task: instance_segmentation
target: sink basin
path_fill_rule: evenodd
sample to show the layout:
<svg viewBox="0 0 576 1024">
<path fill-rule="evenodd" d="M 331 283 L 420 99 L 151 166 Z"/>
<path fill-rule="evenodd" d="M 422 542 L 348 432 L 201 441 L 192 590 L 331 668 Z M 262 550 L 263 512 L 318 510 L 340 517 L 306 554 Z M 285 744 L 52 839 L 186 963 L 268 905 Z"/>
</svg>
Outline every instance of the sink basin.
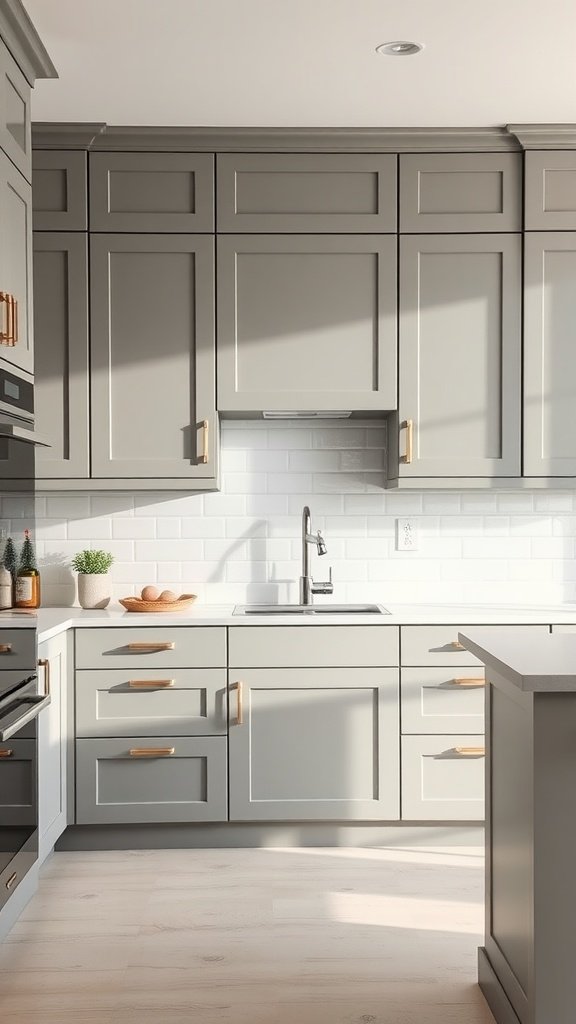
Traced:
<svg viewBox="0 0 576 1024">
<path fill-rule="evenodd" d="M 239 605 L 234 608 L 233 615 L 278 615 L 311 616 L 334 615 L 385 615 L 391 613 L 385 608 L 377 604 L 326 604 L 324 605 Z"/>
</svg>

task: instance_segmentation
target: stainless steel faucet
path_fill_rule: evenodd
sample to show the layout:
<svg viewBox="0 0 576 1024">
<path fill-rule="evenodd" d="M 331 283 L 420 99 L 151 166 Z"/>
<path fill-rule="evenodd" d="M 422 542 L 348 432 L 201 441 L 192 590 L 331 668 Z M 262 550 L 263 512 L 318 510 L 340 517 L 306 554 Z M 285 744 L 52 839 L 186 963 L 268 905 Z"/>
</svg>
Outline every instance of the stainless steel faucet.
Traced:
<svg viewBox="0 0 576 1024">
<path fill-rule="evenodd" d="M 308 506 L 304 506 L 302 516 L 302 574 L 300 578 L 300 605 L 307 605 L 312 604 L 314 594 L 333 594 L 332 569 L 330 568 L 328 581 L 315 583 L 310 573 L 309 544 L 315 544 L 319 555 L 327 554 L 327 549 L 324 539 L 319 530 L 315 535 L 311 531 L 311 514 Z"/>
</svg>

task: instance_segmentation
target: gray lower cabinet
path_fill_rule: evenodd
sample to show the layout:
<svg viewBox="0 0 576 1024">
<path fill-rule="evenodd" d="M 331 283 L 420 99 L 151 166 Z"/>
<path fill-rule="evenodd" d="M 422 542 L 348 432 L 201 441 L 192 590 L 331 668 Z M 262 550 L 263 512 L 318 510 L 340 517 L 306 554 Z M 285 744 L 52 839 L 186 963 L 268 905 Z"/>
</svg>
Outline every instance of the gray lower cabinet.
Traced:
<svg viewBox="0 0 576 1024">
<path fill-rule="evenodd" d="M 185 153 L 142 153 L 102 152 L 89 155 L 90 187 L 90 231 L 199 233 L 214 231 L 214 158 L 212 154 Z"/>
<path fill-rule="evenodd" d="M 86 480 L 90 477 L 89 428 L 89 403 L 88 276 L 87 237 L 84 232 L 36 232 L 34 236 L 34 328 L 36 341 L 35 364 L 35 400 L 36 430 L 50 441 L 50 448 L 39 448 L 36 453 L 36 469 L 40 488 L 43 480 L 77 479 Z"/>
<path fill-rule="evenodd" d="M 163 486 L 175 489 L 215 489 L 218 476 L 218 442 L 215 403 L 215 358 L 213 238 L 200 235 L 101 234 L 91 236 L 91 338 L 92 478 L 103 480 L 115 488 Z"/>
<path fill-rule="evenodd" d="M 230 819 L 234 821 L 309 820 L 393 820 L 399 817 L 399 759 L 398 670 L 379 668 L 367 669 L 237 669 L 229 673 Z"/>
<path fill-rule="evenodd" d="M 36 741 L 32 739 L 13 739 L 0 745 L 0 815 L 4 824 L 16 827 L 35 825 L 37 818 L 36 763 Z"/>
<path fill-rule="evenodd" d="M 67 826 L 67 789 L 68 717 L 67 634 L 63 633 L 41 644 L 38 651 L 40 668 L 43 672 L 45 690 L 50 693 L 51 703 L 40 715 L 38 721 L 38 764 L 39 772 L 38 795 L 39 825 L 39 861 L 43 861 Z"/>
<path fill-rule="evenodd" d="M 401 711 L 402 733 L 407 734 L 419 734 L 484 733 L 484 699 L 485 687 L 483 670 L 455 671 L 448 668 L 403 668 L 401 670 Z"/>
<path fill-rule="evenodd" d="M 81 737 L 96 737 L 136 735 L 146 736 L 167 735 L 180 736 L 225 734 L 227 730 L 227 694 L 225 669 L 177 669 L 165 673 L 159 670 L 141 669 L 127 671 L 117 670 L 76 671 L 76 736 Z"/>
<path fill-rule="evenodd" d="M 87 153 L 79 150 L 34 150 L 32 159 L 33 177 L 33 231 L 87 231 L 88 223 L 87 184 Z"/>
<path fill-rule="evenodd" d="M 398 437 L 392 431 L 390 477 L 404 480 L 412 478 L 479 478 L 520 477 L 521 465 L 521 235 L 413 235 L 400 238 L 400 355 Z"/>
<path fill-rule="evenodd" d="M 32 217 L 31 186 L 4 153 L 0 152 L 0 291 L 14 302 L 1 301 L 0 306 L 0 330 L 3 335 L 9 334 L 9 340 L 0 343 L 0 358 L 20 369 L 32 373 L 34 369 L 33 355 L 32 302 Z"/>
<path fill-rule="evenodd" d="M 128 738 L 79 739 L 76 743 L 76 768 L 77 824 L 133 823 L 223 821 L 227 820 L 227 761 L 226 738 L 217 736 L 190 738 L 167 736 L 132 736 Z"/>
<path fill-rule="evenodd" d="M 484 815 L 484 785 L 485 751 L 483 737 L 476 734 L 451 734 L 442 735 L 403 735 L 401 748 L 402 802 L 402 819 L 419 821 L 452 820 L 481 820 Z"/>
<path fill-rule="evenodd" d="M 420 232 L 451 232 L 520 231 L 522 227 L 522 156 L 516 153 L 419 153 L 400 155 L 400 229 L 401 233 Z"/>
<path fill-rule="evenodd" d="M 31 90 L 30 85 L 3 41 L 0 39 L 0 147 L 29 182 L 31 181 Z"/>
<path fill-rule="evenodd" d="M 576 387 L 574 333 L 573 325 L 576 315 L 576 232 L 528 232 L 525 237 L 524 312 L 524 476 L 572 477 L 576 475 Z"/>
<path fill-rule="evenodd" d="M 217 156 L 217 232 L 396 232 L 397 158 L 395 154 L 228 153 Z"/>
<path fill-rule="evenodd" d="M 559 151 L 547 150 L 541 151 L 535 150 L 525 153 L 525 227 L 527 231 L 536 230 L 552 231 L 557 230 L 576 230 L 576 152 L 568 150 Z"/>
<path fill-rule="evenodd" d="M 255 235 L 219 235 L 218 245 L 218 407 L 221 412 L 234 413 L 266 411 L 387 410 L 396 408 L 396 240 L 393 236 L 353 235 Z"/>
</svg>

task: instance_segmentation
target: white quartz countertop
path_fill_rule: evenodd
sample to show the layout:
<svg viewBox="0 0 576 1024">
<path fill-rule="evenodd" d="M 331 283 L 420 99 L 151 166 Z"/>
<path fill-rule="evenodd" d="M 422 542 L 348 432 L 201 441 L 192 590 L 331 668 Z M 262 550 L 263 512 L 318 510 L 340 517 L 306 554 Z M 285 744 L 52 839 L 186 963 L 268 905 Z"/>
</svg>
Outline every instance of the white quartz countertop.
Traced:
<svg viewBox="0 0 576 1024">
<path fill-rule="evenodd" d="M 247 627 L 277 625 L 303 625 L 311 628 L 321 625 L 443 625 L 473 626 L 541 624 L 576 624 L 576 605 L 545 606 L 467 605 L 385 605 L 391 613 L 386 615 L 344 614 L 310 616 L 284 615 L 234 615 L 234 605 L 198 605 L 186 612 L 149 614 L 127 613 L 118 604 L 105 610 L 90 611 L 77 608 L 41 608 L 36 615 L 23 611 L 0 612 L 0 628 L 23 628 L 37 625 L 40 641 L 46 640 L 70 628 L 93 627 L 158 626 L 236 626 Z"/>
<path fill-rule="evenodd" d="M 459 637 L 462 643 L 486 665 L 488 669 L 492 668 L 523 691 L 536 692 L 556 692 L 576 691 L 576 633 L 568 634 L 514 633 L 513 627 L 510 632 L 502 633 L 485 629 L 460 632 Z"/>
</svg>

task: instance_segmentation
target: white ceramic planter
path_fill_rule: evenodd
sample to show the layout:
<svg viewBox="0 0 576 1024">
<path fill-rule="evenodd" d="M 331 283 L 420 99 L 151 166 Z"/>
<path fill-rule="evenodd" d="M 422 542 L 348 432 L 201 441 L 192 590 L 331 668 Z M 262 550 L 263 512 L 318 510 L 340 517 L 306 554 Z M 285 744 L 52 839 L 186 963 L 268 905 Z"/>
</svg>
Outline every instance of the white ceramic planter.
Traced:
<svg viewBox="0 0 576 1024">
<path fill-rule="evenodd" d="M 78 576 L 78 597 L 81 607 L 85 609 L 101 609 L 106 608 L 110 601 L 110 578 L 108 574 L 86 574 L 80 573 Z"/>
</svg>

